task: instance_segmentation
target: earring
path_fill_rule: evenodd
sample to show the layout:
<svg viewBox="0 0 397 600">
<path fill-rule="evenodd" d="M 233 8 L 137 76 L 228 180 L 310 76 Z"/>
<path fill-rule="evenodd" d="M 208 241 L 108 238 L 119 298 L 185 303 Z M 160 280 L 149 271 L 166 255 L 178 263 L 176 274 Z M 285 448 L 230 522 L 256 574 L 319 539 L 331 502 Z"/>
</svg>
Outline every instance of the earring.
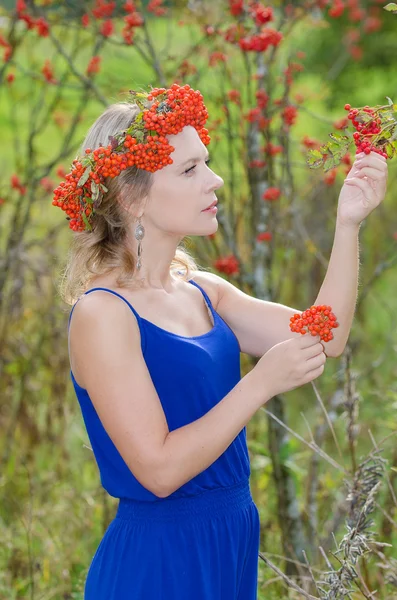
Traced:
<svg viewBox="0 0 397 600">
<path fill-rule="evenodd" d="M 137 269 L 140 270 L 142 263 L 141 259 L 142 251 L 142 244 L 141 242 L 143 238 L 145 233 L 145 229 L 141 223 L 141 217 L 139 217 L 138 220 L 138 225 L 136 226 L 134 234 L 136 239 L 138 240 L 137 263 Z"/>
</svg>

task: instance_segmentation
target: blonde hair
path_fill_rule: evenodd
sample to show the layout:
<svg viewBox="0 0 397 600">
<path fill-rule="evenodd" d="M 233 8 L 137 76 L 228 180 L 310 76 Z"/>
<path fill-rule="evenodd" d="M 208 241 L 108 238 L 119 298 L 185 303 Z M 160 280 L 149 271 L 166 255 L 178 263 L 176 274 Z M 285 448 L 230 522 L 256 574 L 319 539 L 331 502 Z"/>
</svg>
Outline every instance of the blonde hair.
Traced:
<svg viewBox="0 0 397 600">
<path fill-rule="evenodd" d="M 136 269 L 136 259 L 126 245 L 130 222 L 130 217 L 117 200 L 122 195 L 124 204 L 135 205 L 139 208 L 144 198 L 148 195 L 153 184 L 153 174 L 133 166 L 122 171 L 118 177 L 110 178 L 105 182 L 108 192 L 104 194 L 101 204 L 97 209 L 92 221 L 93 231 L 72 232 L 73 238 L 68 252 L 67 261 L 60 278 L 59 291 L 61 298 L 68 304 L 73 304 L 88 287 L 93 277 L 106 274 L 118 267 L 120 273 L 116 281 L 118 286 L 123 287 L 130 283 Z M 141 110 L 137 105 L 129 102 L 120 102 L 111 105 L 103 112 L 90 128 L 78 154 L 82 155 L 87 148 L 93 149 L 108 144 L 108 137 L 127 129 Z M 198 270 L 197 264 L 183 246 L 179 245 L 170 266 L 170 272 L 185 281 L 191 279 L 193 271 Z M 124 193 L 128 188 L 128 194 Z"/>
</svg>

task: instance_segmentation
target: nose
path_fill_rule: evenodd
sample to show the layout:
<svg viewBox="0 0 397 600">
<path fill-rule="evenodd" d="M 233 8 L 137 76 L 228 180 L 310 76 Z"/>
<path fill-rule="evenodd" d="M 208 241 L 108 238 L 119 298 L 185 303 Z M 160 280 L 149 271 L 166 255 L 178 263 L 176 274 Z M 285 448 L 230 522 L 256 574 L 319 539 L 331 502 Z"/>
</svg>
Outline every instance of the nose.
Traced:
<svg viewBox="0 0 397 600">
<path fill-rule="evenodd" d="M 215 181 L 213 184 L 213 190 L 215 190 L 223 186 L 224 185 L 224 181 L 220 176 L 216 175 Z"/>
</svg>

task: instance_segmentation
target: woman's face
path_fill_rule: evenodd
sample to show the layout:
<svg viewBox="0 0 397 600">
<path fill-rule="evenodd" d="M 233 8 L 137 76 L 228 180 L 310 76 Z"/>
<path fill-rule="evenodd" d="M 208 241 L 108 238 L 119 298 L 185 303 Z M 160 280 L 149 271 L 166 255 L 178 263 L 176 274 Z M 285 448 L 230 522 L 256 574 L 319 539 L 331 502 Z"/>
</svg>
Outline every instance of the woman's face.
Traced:
<svg viewBox="0 0 397 600">
<path fill-rule="evenodd" d="M 188 235 L 207 235 L 218 230 L 217 213 L 203 212 L 216 198 L 215 191 L 224 184 L 223 179 L 212 171 L 206 163 L 208 159 L 207 147 L 202 142 L 195 128 L 191 126 L 185 126 L 181 132 L 176 135 L 168 135 L 167 139 L 175 149 L 170 155 L 173 163 L 153 173 L 154 182 L 147 200 L 144 212 L 145 227 L 150 223 L 165 233 L 182 237 Z"/>
</svg>

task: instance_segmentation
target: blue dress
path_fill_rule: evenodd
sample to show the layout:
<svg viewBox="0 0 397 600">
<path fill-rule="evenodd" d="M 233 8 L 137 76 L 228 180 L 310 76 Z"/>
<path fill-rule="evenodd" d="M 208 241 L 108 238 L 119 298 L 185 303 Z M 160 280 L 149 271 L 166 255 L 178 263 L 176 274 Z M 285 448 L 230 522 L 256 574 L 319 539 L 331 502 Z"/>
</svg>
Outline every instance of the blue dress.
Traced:
<svg viewBox="0 0 397 600">
<path fill-rule="evenodd" d="M 206 469 L 165 498 L 159 498 L 140 484 L 131 472 L 104 428 L 86 390 L 79 386 L 70 370 L 72 380 L 99 471 L 102 485 L 110 495 L 119 499 L 116 515 L 109 525 L 93 557 L 86 580 L 84 600 L 256 600 L 259 538 L 259 514 L 251 496 L 249 484 L 250 467 L 244 427 L 222 455 Z M 142 318 L 124 297 L 107 288 L 94 288 L 85 293 L 103 290 L 116 295 L 127 304 L 136 317 L 140 329 L 142 353 L 163 408 L 170 432 L 200 418 L 230 392 L 240 379 L 240 350 L 237 338 L 231 329 L 215 310 L 206 292 L 195 281 L 191 281 L 202 293 L 213 315 L 214 323 L 212 330 L 200 336 L 187 337 L 171 333 Z M 76 303 L 70 312 L 69 323 Z"/>
</svg>

